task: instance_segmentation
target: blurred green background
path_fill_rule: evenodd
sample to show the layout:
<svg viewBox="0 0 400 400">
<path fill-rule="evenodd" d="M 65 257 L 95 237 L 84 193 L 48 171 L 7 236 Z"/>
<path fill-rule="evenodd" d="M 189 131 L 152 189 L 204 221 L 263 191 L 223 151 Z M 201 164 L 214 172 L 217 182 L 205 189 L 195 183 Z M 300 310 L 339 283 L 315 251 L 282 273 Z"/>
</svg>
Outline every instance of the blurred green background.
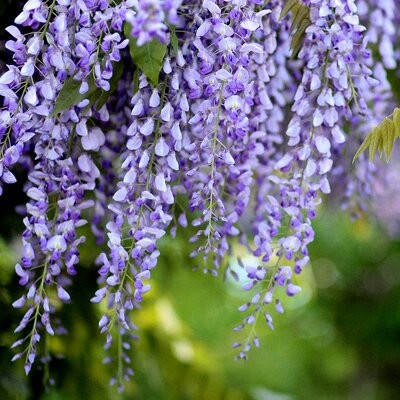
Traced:
<svg viewBox="0 0 400 400">
<path fill-rule="evenodd" d="M 66 355 L 52 361 L 50 370 L 56 381 L 56 386 L 46 393 L 42 386 L 42 372 L 36 369 L 28 378 L 24 377 L 22 363 L 9 363 L 13 354 L 9 347 L 14 338 L 12 332 L 22 314 L 9 306 L 20 292 L 12 269 L 17 253 L 9 231 L 0 241 L 0 369 L 0 399 L 36 399 L 57 400 L 82 399 L 229 400 L 333 400 L 346 399 L 379 400 L 400 399 L 400 242 L 387 237 L 383 231 L 365 220 L 350 222 L 346 214 L 325 210 L 316 221 L 316 241 L 311 247 L 312 266 L 307 267 L 299 280 L 304 289 L 297 297 L 285 300 L 286 314 L 275 317 L 275 331 L 270 332 L 262 321 L 257 329 L 261 342 L 261 348 L 251 352 L 249 362 L 233 362 L 234 352 L 229 346 L 241 336 L 231 330 L 240 321 L 241 315 L 236 308 L 248 298 L 233 280 L 224 281 L 192 270 L 193 261 L 186 256 L 188 249 L 183 238 L 167 239 L 161 243 L 162 258 L 154 274 L 153 288 L 135 319 L 140 328 L 138 340 L 131 350 L 135 376 L 122 396 L 108 386 L 110 371 L 102 362 L 104 338 L 98 332 L 99 309 L 88 301 L 95 289 L 96 268 L 91 262 L 92 248 L 90 244 L 83 249 L 81 267 L 70 290 L 74 302 L 64 307 L 60 315 L 70 334 L 50 340 L 51 353 Z"/>
</svg>

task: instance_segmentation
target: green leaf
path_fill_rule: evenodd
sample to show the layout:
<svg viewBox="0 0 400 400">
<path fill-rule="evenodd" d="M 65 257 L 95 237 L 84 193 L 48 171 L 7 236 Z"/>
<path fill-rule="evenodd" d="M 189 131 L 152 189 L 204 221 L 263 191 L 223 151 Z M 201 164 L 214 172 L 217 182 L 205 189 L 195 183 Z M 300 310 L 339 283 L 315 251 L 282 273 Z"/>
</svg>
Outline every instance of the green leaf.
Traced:
<svg viewBox="0 0 400 400">
<path fill-rule="evenodd" d="M 73 77 L 68 78 L 63 87 L 59 93 L 51 116 L 55 116 L 60 113 L 67 110 L 76 105 L 86 98 L 90 101 L 86 108 L 87 110 L 95 104 L 98 111 L 108 100 L 110 96 L 114 93 L 117 88 L 118 84 L 123 72 L 123 62 L 113 63 L 113 75 L 109 82 L 110 82 L 110 90 L 106 91 L 96 86 L 92 74 L 90 74 L 87 80 L 88 84 L 88 91 L 83 94 L 79 93 L 79 89 L 81 85 L 81 81 L 74 80 Z"/>
<path fill-rule="evenodd" d="M 400 109 L 396 107 L 393 113 L 393 118 L 395 133 L 395 138 L 396 138 L 400 137 Z"/>
<path fill-rule="evenodd" d="M 64 111 L 65 111 L 76 105 L 83 100 L 91 95 L 96 89 L 93 78 L 91 75 L 88 80 L 88 84 L 89 88 L 88 92 L 82 94 L 78 92 L 82 82 L 77 80 L 74 80 L 73 77 L 68 78 L 64 84 L 57 97 L 51 116 L 53 117 Z"/>
<path fill-rule="evenodd" d="M 157 86 L 159 81 L 159 77 L 162 67 L 164 58 L 166 53 L 167 45 L 162 43 L 158 40 L 153 40 L 148 42 L 142 46 L 137 46 L 137 40 L 131 36 L 131 30 L 132 28 L 130 24 L 126 23 L 124 27 L 124 31 L 125 35 L 129 40 L 130 54 L 132 59 L 135 64 L 143 73 L 153 86 Z"/>
<path fill-rule="evenodd" d="M 378 127 L 374 128 L 372 132 L 370 133 L 371 137 L 371 139 L 369 147 L 369 161 L 372 162 L 380 146 L 381 139 L 381 135 L 380 124 Z"/>
<path fill-rule="evenodd" d="M 287 0 L 281 12 L 280 19 L 283 19 L 292 9 L 294 7 L 299 4 L 298 0 Z"/>
<path fill-rule="evenodd" d="M 293 36 L 291 45 L 292 53 L 291 58 L 294 59 L 298 54 L 301 49 L 302 46 L 305 38 L 306 33 L 305 32 L 307 28 L 308 28 L 310 24 L 310 19 L 306 19 L 301 22 L 301 25 L 297 28 L 296 32 Z"/>
<path fill-rule="evenodd" d="M 178 53 L 179 47 L 178 38 L 176 34 L 176 27 L 173 25 L 169 25 L 170 33 L 170 42 L 175 53 L 176 54 Z"/>
<path fill-rule="evenodd" d="M 293 10 L 292 25 L 291 30 L 297 29 L 302 25 L 303 21 L 307 20 L 309 15 L 309 9 L 305 6 L 298 5 L 295 9 L 294 7 Z"/>
<path fill-rule="evenodd" d="M 139 90 L 139 70 L 136 68 L 133 74 L 133 94 L 136 94 Z"/>
<path fill-rule="evenodd" d="M 110 97 L 116 90 L 118 86 L 118 83 L 121 78 L 124 69 L 122 61 L 118 63 L 113 65 L 113 75 L 109 82 L 110 84 L 110 90 L 108 91 L 102 90 L 101 88 L 97 88 L 95 92 L 91 95 L 90 102 L 91 105 L 95 104 L 97 110 L 101 109 L 107 102 Z M 92 104 L 92 100 L 94 100 L 93 102 Z"/>
<path fill-rule="evenodd" d="M 291 58 L 294 59 L 298 54 L 303 44 L 306 32 L 306 29 L 310 26 L 311 22 L 309 16 L 309 8 L 298 0 L 287 0 L 285 3 L 280 16 L 281 19 L 285 17 L 288 13 L 292 12 L 292 23 L 290 29 L 291 33 L 295 32 L 293 35 L 291 44 L 292 54 Z"/>
<path fill-rule="evenodd" d="M 357 151 L 353 158 L 352 164 L 353 163 L 354 163 L 359 156 L 367 149 L 371 142 L 371 134 L 369 134 L 365 139 Z"/>
<path fill-rule="evenodd" d="M 381 159 L 385 152 L 386 163 L 390 160 L 395 142 L 400 136 L 400 109 L 396 107 L 392 114 L 393 116 L 393 120 L 387 117 L 376 127 L 369 133 L 354 156 L 353 160 L 353 164 L 363 151 L 365 151 L 369 146 L 369 161 L 372 162 L 377 152 L 380 152 Z"/>
<path fill-rule="evenodd" d="M 395 139 L 394 124 L 392 120 L 387 117 L 388 118 L 385 118 L 381 124 L 381 134 L 383 151 L 385 152 L 387 162 L 389 161 L 393 148 Z"/>
</svg>

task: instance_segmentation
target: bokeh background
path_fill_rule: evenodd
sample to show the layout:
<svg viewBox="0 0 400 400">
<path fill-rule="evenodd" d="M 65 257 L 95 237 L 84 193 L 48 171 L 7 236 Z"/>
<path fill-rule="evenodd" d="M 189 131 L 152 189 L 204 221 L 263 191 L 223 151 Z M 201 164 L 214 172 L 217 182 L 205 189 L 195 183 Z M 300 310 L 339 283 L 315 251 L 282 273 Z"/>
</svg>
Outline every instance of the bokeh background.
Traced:
<svg viewBox="0 0 400 400">
<path fill-rule="evenodd" d="M 212 277 L 193 270 L 194 262 L 188 256 L 187 234 L 161 241 L 161 260 L 154 274 L 153 286 L 136 318 L 140 337 L 131 350 L 135 376 L 122 396 L 107 384 L 112 371 L 102 362 L 104 337 L 99 334 L 97 326 L 100 310 L 89 301 L 96 289 L 97 269 L 92 259 L 94 244 L 89 241 L 82 249 L 82 259 L 78 274 L 70 291 L 73 302 L 62 309 L 60 316 L 69 332 L 66 336 L 53 338 L 48 345 L 54 357 L 49 369 L 56 385 L 47 390 L 43 385 L 43 370 L 36 368 L 29 377 L 25 377 L 22 362 L 10 363 L 13 353 L 9 346 L 15 339 L 13 332 L 21 317 L 20 311 L 12 309 L 11 304 L 22 292 L 14 273 L 14 266 L 19 257 L 18 236 L 23 228 L 15 209 L 16 205 L 24 203 L 25 199 L 20 185 L 9 186 L 0 202 L 0 400 L 40 399 L 45 400 L 105 400 L 112 399 L 159 400 L 387 400 L 400 399 L 400 238 L 392 228 L 390 237 L 385 222 L 364 218 L 351 222 L 349 215 L 330 206 L 320 210 L 316 223 L 316 240 L 310 248 L 312 263 L 298 279 L 304 290 L 295 297 L 285 301 L 285 315 L 275 317 L 275 331 L 269 331 L 261 320 L 257 329 L 261 342 L 261 349 L 251 352 L 249 362 L 233 362 L 235 354 L 230 345 L 239 338 L 232 328 L 242 319 L 237 307 L 249 298 L 234 280 Z M 18 1 L 0 0 L 0 39 L 5 37 L 4 27 L 11 23 L 18 10 Z M 7 55 L 0 43 L 0 66 L 7 62 Z"/>
<path fill-rule="evenodd" d="M 133 345 L 132 354 L 135 376 L 122 396 L 107 384 L 112 371 L 102 363 L 104 338 L 98 333 L 97 322 L 101 311 L 88 301 L 95 291 L 96 269 L 92 262 L 91 244 L 83 248 L 81 268 L 70 291 L 73 303 L 64 307 L 60 316 L 69 332 L 66 336 L 52 339 L 48 346 L 55 357 L 49 368 L 57 384 L 46 392 L 42 384 L 43 374 L 39 367 L 26 379 L 21 362 L 9 363 L 13 354 L 9 346 L 15 338 L 12 332 L 22 315 L 9 305 L 21 294 L 13 269 L 18 253 L 15 236 L 20 224 L 17 219 L 1 218 L 0 261 L 0 390 L 2 400 L 31 399 L 62 400 L 78 399 L 231 400 L 390 400 L 400 398 L 400 241 L 387 236 L 384 229 L 364 219 L 352 223 L 346 214 L 325 208 L 316 221 L 316 241 L 311 247 L 312 263 L 299 279 L 304 289 L 297 297 L 285 300 L 285 315 L 275 317 L 275 330 L 270 332 L 262 321 L 257 328 L 261 342 L 261 348 L 251 353 L 248 362 L 233 361 L 235 353 L 230 346 L 238 338 L 232 327 L 241 320 L 237 307 L 247 299 L 237 282 L 209 276 L 192 270 L 193 260 L 187 257 L 189 250 L 183 236 L 161 242 L 162 257 L 154 275 L 153 288 L 136 317 L 140 339 Z M 3 215 L 7 195 L 0 206 Z"/>
</svg>

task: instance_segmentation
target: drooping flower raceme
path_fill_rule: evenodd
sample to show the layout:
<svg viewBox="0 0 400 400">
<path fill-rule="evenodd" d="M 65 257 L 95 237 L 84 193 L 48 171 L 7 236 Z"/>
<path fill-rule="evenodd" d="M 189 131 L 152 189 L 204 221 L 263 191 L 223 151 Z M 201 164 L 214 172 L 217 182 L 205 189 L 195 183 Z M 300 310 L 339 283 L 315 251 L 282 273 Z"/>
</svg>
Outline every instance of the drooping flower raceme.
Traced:
<svg viewBox="0 0 400 400">
<path fill-rule="evenodd" d="M 184 78 L 187 85 L 191 116 L 188 123 L 191 130 L 188 136 L 190 143 L 185 148 L 189 155 L 188 169 L 184 183 L 189 196 L 189 207 L 191 211 L 200 211 L 201 215 L 191 223 L 200 228 L 192 240 L 200 243 L 193 255 L 203 254 L 204 261 L 212 255 L 214 272 L 220 265 L 230 246 L 228 242 L 230 237 L 238 236 L 237 222 L 244 213 L 249 202 L 254 169 L 258 163 L 257 158 L 264 150 L 261 140 L 267 133 L 263 130 L 263 118 L 254 113 L 255 103 L 269 102 L 265 87 L 265 81 L 269 78 L 264 66 L 260 67 L 259 77 L 254 69 L 266 59 L 267 49 L 260 43 L 267 35 L 263 32 L 263 19 L 271 13 L 270 8 L 256 12 L 256 6 L 250 2 L 225 2 L 225 7 L 221 8 L 214 1 L 204 1 L 199 10 L 199 25 L 196 30 L 196 37 L 193 42 L 192 59 L 185 69 Z"/>
<path fill-rule="evenodd" d="M 16 26 L 8 28 L 13 37 L 6 45 L 14 54 L 15 66 L 9 66 L 9 70 L 2 76 L 2 93 L 5 97 L 1 128 L 2 180 L 6 183 L 12 183 L 16 180 L 10 169 L 22 159 L 32 157 L 32 167 L 28 172 L 26 192 L 30 199 L 26 207 L 24 222 L 26 229 L 22 236 L 22 260 L 15 268 L 22 285 L 27 286 L 27 293 L 14 303 L 15 308 L 25 306 L 27 310 L 16 331 L 24 330 L 28 332 L 23 340 L 19 340 L 13 345 L 25 347 L 15 358 L 25 356 L 25 369 L 28 374 L 35 359 L 43 326 L 49 335 L 55 334 L 50 317 L 55 309 L 56 297 L 63 302 L 68 302 L 71 298 L 64 287 L 70 283 L 68 275 L 75 275 L 79 256 L 78 247 L 85 239 L 77 235 L 76 229 L 87 222 L 81 217 L 81 210 L 92 206 L 92 201 L 85 199 L 85 192 L 94 190 L 100 172 L 92 159 L 91 152 L 97 152 L 104 143 L 104 134 L 99 127 L 86 127 L 86 119 L 102 122 L 107 121 L 109 117 L 106 107 L 95 112 L 87 108 L 88 100 L 83 100 L 74 107 L 60 113 L 54 108 L 56 98 L 67 79 L 77 79 L 80 93 L 86 91 L 88 76 L 99 88 L 109 88 L 108 80 L 113 74 L 111 62 L 120 60 L 119 50 L 125 46 L 117 32 L 121 25 L 116 23 L 124 8 L 124 2 L 112 9 L 106 2 L 73 4 L 73 2 L 54 2 L 28 1 L 23 11 L 16 19 L 16 23 L 37 30 L 27 39 Z M 106 36 L 110 27 L 116 30 L 113 38 Z M 73 145 L 77 139 L 79 147 Z"/>
<path fill-rule="evenodd" d="M 364 27 L 360 25 L 354 3 L 350 1 L 338 1 L 331 8 L 328 1 L 303 2 L 309 7 L 311 24 L 307 29 L 303 46 L 299 54 L 304 63 L 302 80 L 296 92 L 292 108 L 293 116 L 289 123 L 287 131 L 289 149 L 275 165 L 275 173 L 269 176 L 269 180 L 275 185 L 276 189 L 271 188 L 272 195 L 267 196 L 263 207 L 266 219 L 258 222 L 255 240 L 256 249 L 254 254 L 261 257 L 266 266 L 247 268 L 249 280 L 244 289 L 260 288 L 249 303 L 242 306 L 240 310 L 249 312 L 237 329 L 241 330 L 247 325 L 254 324 L 259 314 L 263 312 L 268 325 L 272 326 L 272 318 L 266 306 L 274 301 L 277 313 L 284 312 L 280 300 L 273 297 L 279 285 L 284 287 L 288 296 L 293 296 L 301 289 L 293 283 L 293 274 L 300 273 L 309 260 L 307 247 L 314 237 L 311 221 L 316 215 L 316 208 L 321 200 L 321 194 L 329 194 L 331 190 L 328 177 L 333 165 L 332 150 L 346 140 L 340 122 L 367 111 L 363 93 L 368 91 L 375 82 L 370 76 L 372 71 L 365 65 L 371 54 L 366 50 L 363 35 Z M 234 344 L 242 349 L 239 357 L 245 358 L 252 345 L 258 346 L 258 339 L 250 329 L 250 334 L 241 342 Z"/>
<path fill-rule="evenodd" d="M 112 379 L 122 389 L 124 380 L 132 376 L 130 342 L 136 337 L 135 312 L 151 287 L 151 275 L 159 260 L 158 240 L 168 234 L 174 237 L 178 229 L 188 229 L 196 250 L 191 253 L 203 270 L 217 275 L 241 244 L 259 261 L 253 264 L 238 260 L 248 275 L 243 289 L 252 291 L 250 300 L 239 308 L 247 314 L 236 328 L 244 338 L 233 345 L 238 348 L 238 358 L 246 358 L 249 350 L 260 343 L 254 327 L 260 314 L 273 329 L 273 309 L 282 314 L 279 287 L 290 297 L 300 292 L 296 277 L 309 262 L 308 245 L 314 238 L 312 223 L 321 200 L 339 180 L 346 189 L 339 197 L 363 210 L 362 196 L 371 192 L 369 182 L 374 168 L 365 160 L 350 172 L 348 154 L 366 133 L 373 116 L 380 121 L 390 103 L 386 72 L 381 63 L 374 63 L 367 45 L 368 33 L 360 21 L 354 0 L 304 0 L 292 3 L 301 8 L 307 26 L 299 54 L 290 54 L 293 37 L 291 15 L 281 15 L 284 1 L 234 0 L 124 0 L 29 0 L 8 31 L 12 37 L 5 45 L 13 53 L 13 62 L 0 78 L 0 93 L 3 99 L 0 115 L 0 193 L 16 180 L 18 167 L 27 173 L 24 190 L 28 197 L 23 219 L 22 256 L 15 269 L 25 293 L 12 304 L 26 312 L 16 330 L 26 335 L 13 344 L 19 349 L 14 359 L 23 357 L 27 374 L 41 350 L 42 337 L 64 331 L 53 316 L 62 303 L 73 301 L 68 288 L 79 275 L 79 248 L 86 241 L 78 229 L 88 221 L 98 244 L 107 243 L 94 258 L 99 269 L 98 288 L 90 301 L 104 304 L 98 326 L 106 338 L 107 361 L 118 364 Z M 384 7 L 373 0 L 359 2 L 364 23 L 372 26 L 372 43 L 379 43 L 380 56 L 385 67 L 394 68 L 396 60 L 393 44 L 397 34 L 391 27 L 391 1 Z M 367 10 L 373 10 L 374 18 L 366 18 Z"/>
</svg>

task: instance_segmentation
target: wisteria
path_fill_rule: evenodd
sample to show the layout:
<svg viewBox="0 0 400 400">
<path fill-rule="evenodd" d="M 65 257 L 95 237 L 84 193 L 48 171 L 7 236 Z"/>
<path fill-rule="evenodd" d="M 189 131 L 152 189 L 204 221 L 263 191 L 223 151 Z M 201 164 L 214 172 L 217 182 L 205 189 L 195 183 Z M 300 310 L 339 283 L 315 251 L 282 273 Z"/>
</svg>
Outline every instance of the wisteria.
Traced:
<svg viewBox="0 0 400 400">
<path fill-rule="evenodd" d="M 13 57 L 0 79 L 0 160 L 1 194 L 22 175 L 27 200 L 22 217 L 25 229 L 21 234 L 21 258 L 15 269 L 20 284 L 27 291 L 12 304 L 24 314 L 18 326 L 14 360 L 23 358 L 27 375 L 38 358 L 48 363 L 42 344 L 47 338 L 66 331 L 56 318 L 62 304 L 74 301 L 68 290 L 79 277 L 80 250 L 87 240 L 81 226 L 88 224 L 100 250 L 92 258 L 98 269 L 97 290 L 91 296 L 92 307 L 100 304 L 99 330 L 105 337 L 105 362 L 116 363 L 111 381 L 120 390 L 132 374 L 130 348 L 140 332 L 134 316 L 151 286 L 152 271 L 158 265 L 160 239 L 186 231 L 195 265 L 208 274 L 226 276 L 231 270 L 230 260 L 237 258 L 247 277 L 242 287 L 250 297 L 238 310 L 245 315 L 236 327 L 235 358 L 246 359 L 251 348 L 261 345 L 255 325 L 261 317 L 272 330 L 275 315 L 284 313 L 282 296 L 296 296 L 301 290 L 297 277 L 310 262 L 308 246 L 314 240 L 313 219 L 317 216 L 319 204 L 329 196 L 357 216 L 373 201 L 374 185 L 381 172 L 363 156 L 352 166 L 353 155 L 369 131 L 396 107 L 386 72 L 397 67 L 398 57 L 396 23 L 399 17 L 393 1 L 355 0 L 139 0 L 28 0 L 8 31 L 10 38 L 5 45 Z M 237 256 L 239 246 L 253 256 L 249 262 Z"/>
</svg>

